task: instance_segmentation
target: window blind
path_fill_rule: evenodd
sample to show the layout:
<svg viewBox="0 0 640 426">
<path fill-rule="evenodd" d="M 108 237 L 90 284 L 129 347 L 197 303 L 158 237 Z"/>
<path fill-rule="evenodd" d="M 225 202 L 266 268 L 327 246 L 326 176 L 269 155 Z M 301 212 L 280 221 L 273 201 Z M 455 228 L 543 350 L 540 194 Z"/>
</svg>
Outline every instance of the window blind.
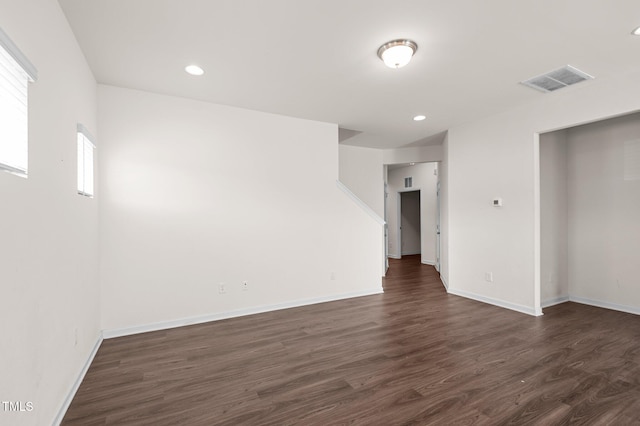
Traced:
<svg viewBox="0 0 640 426">
<path fill-rule="evenodd" d="M 0 28 L 0 115 L 2 122 L 0 126 L 0 168 L 10 172 L 26 176 L 28 167 L 28 82 L 37 79 L 37 71 L 4 32 Z"/>
<path fill-rule="evenodd" d="M 77 143 L 77 160 L 78 164 L 77 179 L 78 179 L 77 186 L 78 192 L 79 194 L 91 197 L 94 195 L 94 155 L 95 145 L 92 136 L 82 124 L 78 124 Z"/>
</svg>

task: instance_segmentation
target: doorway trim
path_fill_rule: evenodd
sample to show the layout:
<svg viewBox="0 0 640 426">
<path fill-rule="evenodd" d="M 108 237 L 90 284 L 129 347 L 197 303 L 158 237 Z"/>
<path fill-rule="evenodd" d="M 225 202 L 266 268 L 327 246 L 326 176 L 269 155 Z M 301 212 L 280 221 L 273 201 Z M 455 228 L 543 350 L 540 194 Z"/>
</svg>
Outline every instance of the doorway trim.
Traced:
<svg viewBox="0 0 640 426">
<path fill-rule="evenodd" d="M 441 240 L 441 200 L 440 198 L 441 184 L 439 176 L 438 177 L 436 188 L 436 201 L 437 205 L 436 212 L 436 236 L 435 234 L 436 242 L 436 251 L 435 255 L 436 257 L 434 266 L 436 270 L 440 273 L 440 262 Z"/>
</svg>

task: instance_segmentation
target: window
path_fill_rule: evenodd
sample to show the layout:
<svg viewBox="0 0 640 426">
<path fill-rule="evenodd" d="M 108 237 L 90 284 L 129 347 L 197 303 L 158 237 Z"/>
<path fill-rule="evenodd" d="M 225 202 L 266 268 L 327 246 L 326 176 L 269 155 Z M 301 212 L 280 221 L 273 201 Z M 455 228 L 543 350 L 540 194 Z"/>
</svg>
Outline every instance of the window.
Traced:
<svg viewBox="0 0 640 426">
<path fill-rule="evenodd" d="M 5 33 L 0 28 L 0 117 L 2 117 L 2 124 L 0 128 L 0 169 L 19 175 L 26 176 L 28 167 L 28 105 L 27 101 L 28 83 L 37 80 L 37 71 L 24 55 L 20 51 Z"/>
<path fill-rule="evenodd" d="M 78 166 L 77 185 L 78 193 L 85 196 L 93 197 L 94 193 L 94 152 L 95 148 L 94 139 L 84 126 L 82 124 L 78 124 L 77 129 L 77 162 Z"/>
</svg>

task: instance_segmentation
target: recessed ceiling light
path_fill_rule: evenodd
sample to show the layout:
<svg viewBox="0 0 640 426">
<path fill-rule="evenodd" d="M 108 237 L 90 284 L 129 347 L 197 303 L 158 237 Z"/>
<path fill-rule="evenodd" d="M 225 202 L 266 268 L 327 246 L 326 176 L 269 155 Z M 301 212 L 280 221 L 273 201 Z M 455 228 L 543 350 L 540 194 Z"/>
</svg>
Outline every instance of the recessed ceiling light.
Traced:
<svg viewBox="0 0 640 426">
<path fill-rule="evenodd" d="M 426 116 L 424 115 L 417 115 L 412 119 L 415 121 L 422 121 L 426 119 Z"/>
<path fill-rule="evenodd" d="M 190 74 L 196 76 L 200 76 L 204 74 L 204 70 L 200 67 L 196 65 L 187 65 L 189 66 L 185 67 L 185 71 Z"/>
<path fill-rule="evenodd" d="M 633 35 L 640 36 L 640 26 L 638 27 L 637 28 L 633 30 L 631 34 Z"/>
<path fill-rule="evenodd" d="M 416 43 L 407 39 L 398 39 L 385 43 L 379 48 L 377 53 L 381 60 L 390 68 L 400 68 L 408 64 L 418 47 Z"/>
<path fill-rule="evenodd" d="M 410 166 L 414 166 L 415 164 L 415 162 L 413 162 L 409 163 Z"/>
</svg>

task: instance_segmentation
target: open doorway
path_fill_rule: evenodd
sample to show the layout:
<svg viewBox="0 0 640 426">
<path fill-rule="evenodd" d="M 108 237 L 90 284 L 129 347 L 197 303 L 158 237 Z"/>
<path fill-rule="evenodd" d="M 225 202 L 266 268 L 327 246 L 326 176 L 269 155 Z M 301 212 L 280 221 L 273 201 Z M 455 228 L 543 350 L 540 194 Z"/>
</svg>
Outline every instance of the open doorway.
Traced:
<svg viewBox="0 0 640 426">
<path fill-rule="evenodd" d="M 570 300 L 576 302 L 640 314 L 640 291 L 637 285 L 640 267 L 636 254 L 640 252 L 640 227 L 637 219 L 640 214 L 640 112 L 545 133 L 539 135 L 540 184 L 540 253 L 539 286 L 540 304 L 543 309 Z"/>
<path fill-rule="evenodd" d="M 421 228 L 420 195 L 420 191 L 399 192 L 400 208 L 398 216 L 400 219 L 399 223 L 400 227 L 398 234 L 400 238 L 400 255 L 403 256 L 422 253 Z"/>
<path fill-rule="evenodd" d="M 418 254 L 421 264 L 435 265 L 439 257 L 437 253 L 438 211 L 437 189 L 438 181 L 438 162 L 429 162 L 427 163 L 415 163 L 387 165 L 385 177 L 385 220 L 388 224 L 387 254 L 390 259 L 399 259 L 404 255 L 413 255 Z M 413 212 L 419 212 L 419 223 L 415 218 L 407 217 L 402 218 L 401 212 L 407 208 L 402 208 L 403 198 L 405 204 L 414 205 Z M 412 233 L 408 236 L 404 234 L 408 232 Z"/>
<path fill-rule="evenodd" d="M 408 255 L 414 255 L 421 254 L 421 213 L 420 202 L 421 198 L 419 189 L 414 191 L 400 192 L 399 195 L 399 242 L 401 256 Z"/>
</svg>

